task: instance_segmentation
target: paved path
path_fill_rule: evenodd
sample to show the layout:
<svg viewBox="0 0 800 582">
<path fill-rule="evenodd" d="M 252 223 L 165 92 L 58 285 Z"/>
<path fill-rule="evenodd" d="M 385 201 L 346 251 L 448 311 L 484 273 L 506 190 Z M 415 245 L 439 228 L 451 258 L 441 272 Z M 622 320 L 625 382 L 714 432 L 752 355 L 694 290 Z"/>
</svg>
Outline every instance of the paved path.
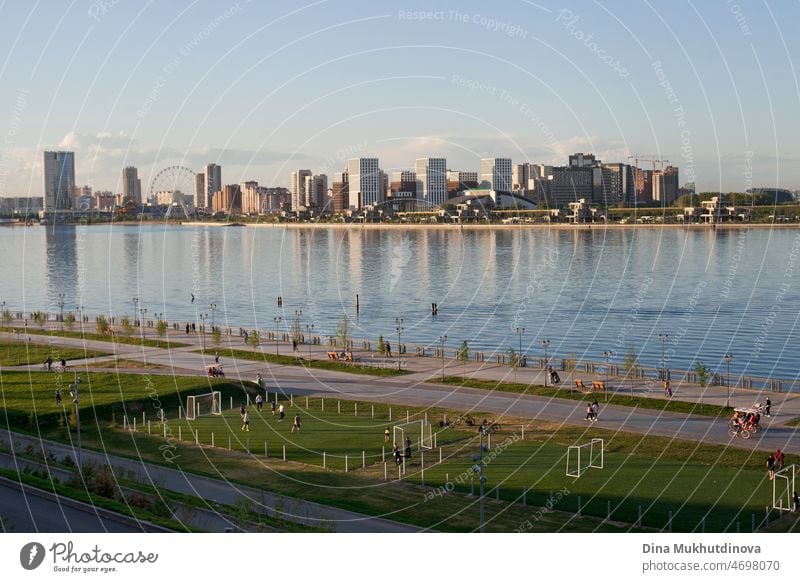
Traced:
<svg viewBox="0 0 800 582">
<path fill-rule="evenodd" d="M 481 411 L 506 416 L 562 422 L 575 425 L 585 424 L 585 404 L 569 400 L 431 384 L 425 381 L 441 375 L 441 360 L 427 357 L 405 357 L 404 363 L 410 374 L 402 376 L 377 377 L 344 372 L 304 368 L 300 366 L 269 364 L 221 356 L 228 377 L 252 381 L 260 371 L 271 391 L 277 389 L 287 393 L 317 395 L 337 395 L 341 398 L 395 403 L 399 405 L 441 407 L 467 411 Z M 798 429 L 781 426 L 785 421 L 800 416 L 800 396 L 786 393 L 762 393 L 741 389 L 733 391 L 730 399 L 733 406 L 750 406 L 769 397 L 773 400 L 772 418 L 761 418 L 765 430 L 747 440 L 728 437 L 726 420 L 713 421 L 708 417 L 618 406 L 605 406 L 601 401 L 600 427 L 637 433 L 679 438 L 765 451 L 777 448 L 800 451 Z M 192 342 L 192 346 L 169 349 L 147 348 L 132 345 L 116 344 L 117 356 L 123 359 L 144 361 L 161 365 L 163 369 L 147 370 L 134 368 L 126 370 L 134 373 L 194 375 L 202 374 L 207 364 L 213 363 L 214 358 L 197 353 L 200 343 L 196 335 L 174 334 L 171 338 L 177 342 Z M 513 380 L 513 370 L 498 364 L 451 362 L 445 361 L 445 375 L 461 375 L 488 380 Z M 729 394 L 726 388 L 673 384 L 675 399 L 724 405 Z M 613 377 L 609 383 L 621 392 L 663 400 L 663 390 L 653 381 L 621 386 Z M 543 370 L 522 368 L 517 371 L 519 382 L 544 383 Z M 225 338 L 219 352 L 224 354 L 226 345 L 238 349 L 251 349 L 238 338 Z M 101 341 L 86 341 L 86 348 L 110 350 L 110 343 Z M 311 356 L 327 359 L 327 347 L 311 346 Z M 84 345 L 83 340 L 58 338 L 58 343 L 75 347 Z M 356 358 L 366 362 L 383 361 L 366 353 L 356 351 Z M 31 335 L 31 341 L 53 342 L 53 338 Z M 603 378 L 597 375 L 579 374 L 585 382 Z M 564 373 L 562 384 L 569 385 L 572 381 L 572 374 Z M 308 357 L 308 346 L 302 346 L 297 354 Z M 290 346 L 282 345 L 281 353 L 291 353 Z M 77 370 L 82 362 L 70 362 Z"/>
</svg>

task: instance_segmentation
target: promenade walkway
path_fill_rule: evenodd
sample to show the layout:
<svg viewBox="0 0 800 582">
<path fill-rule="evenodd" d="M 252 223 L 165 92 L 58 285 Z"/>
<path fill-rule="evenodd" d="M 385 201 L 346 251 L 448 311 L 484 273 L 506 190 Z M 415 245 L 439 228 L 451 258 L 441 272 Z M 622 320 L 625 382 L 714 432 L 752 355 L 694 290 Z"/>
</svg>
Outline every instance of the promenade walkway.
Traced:
<svg viewBox="0 0 800 582">
<path fill-rule="evenodd" d="M 218 350 L 227 377 L 253 381 L 260 372 L 271 390 L 297 394 L 338 396 L 343 399 L 369 400 L 413 406 L 445 407 L 467 411 L 481 411 L 499 416 L 546 420 L 578 425 L 584 424 L 584 403 L 562 399 L 429 383 L 443 374 L 501 382 L 516 381 L 527 384 L 545 384 L 544 370 L 530 367 L 513 369 L 500 364 L 408 355 L 400 358 L 400 365 L 410 373 L 400 376 L 375 376 L 281 364 L 268 364 L 224 356 L 228 349 L 275 353 L 275 341 L 265 342 L 257 348 L 245 345 L 242 338 L 224 335 L 219 346 L 211 347 L 208 334 L 203 340 L 196 334 L 180 333 L 170 330 L 170 341 L 191 344 L 185 347 L 166 349 L 113 343 L 116 358 L 160 365 L 157 369 L 119 368 L 120 372 L 179 375 L 205 375 L 205 366 L 214 363 L 213 353 Z M 755 450 L 800 449 L 798 429 L 785 426 L 785 422 L 800 416 L 800 395 L 791 393 L 762 392 L 738 388 L 730 389 L 730 405 L 746 407 L 770 397 L 772 401 L 772 417 L 762 419 L 765 430 L 748 440 L 729 438 L 725 421 L 694 415 L 603 404 L 603 394 L 587 395 L 587 399 L 598 398 L 601 406 L 599 426 L 611 429 L 722 444 Z M 689 402 L 725 405 L 729 392 L 725 386 L 705 386 L 673 382 L 673 398 Z M 628 380 L 611 376 L 608 380 L 610 390 L 664 401 L 662 384 L 652 379 Z M 75 338 L 55 338 L 32 334 L 29 341 L 109 351 L 113 344 L 103 341 L 86 341 Z M 308 358 L 327 360 L 328 346 L 302 345 L 293 353 L 290 344 L 280 342 L 276 349 L 283 355 L 296 355 L 299 363 Z M 397 358 L 383 358 L 371 352 L 354 349 L 356 365 L 397 365 Z M 605 375 L 571 372 L 561 372 L 562 387 L 574 386 L 574 379 L 579 378 L 588 384 L 593 380 L 606 381 Z M 69 362 L 72 369 L 102 369 L 93 366 L 113 360 L 114 355 Z M 209 356 L 197 353 L 202 342 L 206 345 Z"/>
</svg>

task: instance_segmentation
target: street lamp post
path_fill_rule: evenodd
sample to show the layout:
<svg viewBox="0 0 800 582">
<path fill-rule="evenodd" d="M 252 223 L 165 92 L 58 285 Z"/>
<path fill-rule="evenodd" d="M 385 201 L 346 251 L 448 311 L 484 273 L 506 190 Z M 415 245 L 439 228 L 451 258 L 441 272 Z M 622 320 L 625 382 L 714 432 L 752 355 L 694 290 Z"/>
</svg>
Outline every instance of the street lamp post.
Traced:
<svg viewBox="0 0 800 582">
<path fill-rule="evenodd" d="M 447 335 L 442 335 L 438 337 L 441 344 L 441 349 L 442 371 L 442 381 L 444 384 L 445 376 L 445 369 L 444 350 L 445 344 L 447 340 Z"/>
<path fill-rule="evenodd" d="M 602 352 L 605 358 L 606 362 L 606 390 L 604 391 L 605 395 L 605 401 L 608 402 L 608 394 L 610 374 L 610 358 L 616 354 L 611 350 Z"/>
<path fill-rule="evenodd" d="M 132 299 L 132 300 L 134 304 L 134 309 L 133 313 L 134 321 L 134 326 L 136 322 L 136 320 L 135 322 L 138 312 L 138 306 L 139 298 L 135 296 Z"/>
<path fill-rule="evenodd" d="M 77 466 L 79 475 L 82 475 L 81 450 L 81 437 L 80 428 L 79 405 L 79 384 L 82 382 L 76 371 L 75 382 L 69 385 L 69 390 L 75 406 L 77 441 Z"/>
<path fill-rule="evenodd" d="M 77 308 L 79 312 L 80 322 L 80 329 L 81 335 L 83 338 L 83 329 L 84 317 L 83 312 L 84 308 L 82 304 L 78 304 Z"/>
<path fill-rule="evenodd" d="M 404 325 L 403 327 L 404 319 L 402 318 L 396 318 L 396 328 L 398 339 L 397 345 L 398 363 L 398 371 L 402 370 L 401 369 L 401 356 L 402 352 L 401 335 L 404 330 Z"/>
<path fill-rule="evenodd" d="M 301 331 L 301 324 L 302 310 L 296 309 L 294 312 L 294 322 L 292 328 L 292 340 L 293 352 L 297 345 Z"/>
<path fill-rule="evenodd" d="M 544 365 L 545 371 L 545 388 L 547 388 L 547 381 L 549 372 L 548 359 L 547 349 L 550 344 L 550 339 L 542 339 L 542 345 L 544 349 L 545 359 Z"/>
<path fill-rule="evenodd" d="M 276 356 L 279 355 L 279 344 L 278 339 L 279 327 L 281 320 L 282 322 L 282 317 L 280 316 L 276 316 L 278 317 L 273 317 L 273 319 L 275 326 L 275 330 L 276 352 Z"/>
<path fill-rule="evenodd" d="M 312 336 L 313 332 L 314 332 L 315 326 L 314 324 L 306 324 L 305 327 L 306 333 L 308 336 Z M 309 337 L 308 345 L 309 361 L 310 363 L 311 359 L 311 349 L 312 341 L 310 341 L 314 338 Z"/>
<path fill-rule="evenodd" d="M 204 326 L 209 314 L 198 314 L 201 321 L 200 337 L 201 339 L 201 351 L 204 352 L 205 348 L 204 344 L 205 328 Z"/>
<path fill-rule="evenodd" d="M 665 345 L 669 338 L 669 334 L 659 334 L 658 337 L 661 342 L 662 346 L 661 361 L 661 371 L 660 375 L 662 380 L 666 381 L 669 379 L 668 374 L 666 369 L 665 356 Z"/>
<path fill-rule="evenodd" d="M 730 365 L 733 358 L 732 354 L 726 353 L 724 356 L 724 360 L 727 366 L 727 379 L 726 377 L 727 394 L 726 407 L 730 407 Z"/>
<path fill-rule="evenodd" d="M 479 429 L 479 454 L 472 456 L 472 460 L 477 462 L 477 464 L 474 468 L 474 471 L 478 474 L 479 482 L 479 532 L 484 534 L 484 526 L 485 522 L 484 515 L 484 486 L 486 481 L 486 477 L 484 474 L 484 469 L 485 467 L 483 457 L 485 450 L 484 441 L 484 437 L 486 434 L 486 430 L 482 425 Z"/>
<path fill-rule="evenodd" d="M 211 311 L 212 315 L 211 314 L 212 320 L 212 332 L 215 325 L 215 312 L 217 307 L 216 303 L 211 303 L 210 306 Z"/>
<path fill-rule="evenodd" d="M 140 320 L 140 325 L 142 333 L 142 340 L 144 340 L 146 336 L 145 325 L 145 317 L 147 312 L 147 308 L 140 308 L 141 319 Z"/>
</svg>

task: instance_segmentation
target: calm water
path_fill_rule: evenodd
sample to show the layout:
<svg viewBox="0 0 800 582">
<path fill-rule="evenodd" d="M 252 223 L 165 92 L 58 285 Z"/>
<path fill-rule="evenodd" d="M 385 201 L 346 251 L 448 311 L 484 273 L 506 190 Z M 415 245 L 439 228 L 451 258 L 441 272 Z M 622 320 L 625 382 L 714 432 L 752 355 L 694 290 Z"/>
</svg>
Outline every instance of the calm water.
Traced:
<svg viewBox="0 0 800 582">
<path fill-rule="evenodd" d="M 318 333 L 331 335 L 344 314 L 352 316 L 355 337 L 377 338 L 380 333 L 396 343 L 395 317 L 405 318 L 404 342 L 433 343 L 445 333 L 452 348 L 467 340 L 472 348 L 504 351 L 520 343 L 514 328 L 524 326 L 523 351 L 541 355 L 541 339 L 550 339 L 550 354 L 600 360 L 607 349 L 617 354 L 612 361 L 620 362 L 631 345 L 644 365 L 658 365 L 662 347 L 658 334 L 670 334 L 665 347 L 670 368 L 688 368 L 697 359 L 724 373 L 723 353 L 733 353 L 732 373 L 796 378 L 800 280 L 800 232 L 796 230 L 690 230 L 671 229 L 579 230 L 362 230 L 105 225 L 16 228 L 0 228 L 5 278 L 0 279 L 0 299 L 14 310 L 58 309 L 59 294 L 64 293 L 67 311 L 82 303 L 89 314 L 132 315 L 134 295 L 141 298 L 140 306 L 171 319 L 194 320 L 216 302 L 216 322 L 238 327 L 274 329 L 273 317 L 281 316 L 286 329 L 300 308 L 303 327 L 313 323 Z M 355 293 L 361 294 L 360 317 L 355 314 Z M 430 316 L 430 303 L 439 303 L 438 317 Z M 284 297 L 283 308 L 276 307 L 278 295 Z"/>
</svg>

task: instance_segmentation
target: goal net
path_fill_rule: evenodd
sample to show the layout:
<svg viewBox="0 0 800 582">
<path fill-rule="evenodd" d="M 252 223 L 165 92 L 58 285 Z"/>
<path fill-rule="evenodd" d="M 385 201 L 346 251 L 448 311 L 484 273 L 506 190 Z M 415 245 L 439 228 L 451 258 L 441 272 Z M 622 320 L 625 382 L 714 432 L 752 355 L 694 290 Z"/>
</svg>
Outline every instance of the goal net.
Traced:
<svg viewBox="0 0 800 582">
<path fill-rule="evenodd" d="M 214 415 L 222 415 L 221 400 L 221 392 L 216 391 L 204 394 L 187 396 L 186 401 L 186 419 L 193 420 L 200 416 L 213 414 Z"/>
<path fill-rule="evenodd" d="M 421 420 L 394 425 L 393 430 L 393 442 L 403 451 L 406 447 L 406 439 L 409 438 L 412 445 L 412 450 L 425 450 L 433 448 L 432 428 L 431 424 Z"/>
<path fill-rule="evenodd" d="M 566 475 L 570 477 L 579 477 L 586 469 L 593 468 L 603 469 L 604 463 L 604 440 L 600 438 L 593 438 L 590 442 L 580 445 L 568 446 L 567 459 Z"/>
<path fill-rule="evenodd" d="M 789 510 L 793 509 L 792 497 L 796 490 L 795 483 L 796 478 L 800 472 L 800 465 L 793 464 L 775 472 L 772 484 L 773 509 Z"/>
</svg>

